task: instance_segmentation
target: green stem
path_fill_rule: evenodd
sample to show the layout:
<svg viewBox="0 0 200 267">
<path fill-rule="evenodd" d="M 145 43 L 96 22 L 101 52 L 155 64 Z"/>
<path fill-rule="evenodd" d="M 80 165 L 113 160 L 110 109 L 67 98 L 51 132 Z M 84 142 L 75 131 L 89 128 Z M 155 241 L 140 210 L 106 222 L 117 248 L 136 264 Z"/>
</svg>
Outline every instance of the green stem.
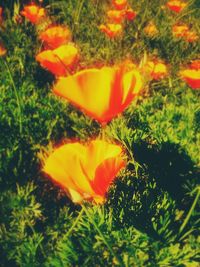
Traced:
<svg viewBox="0 0 200 267">
<path fill-rule="evenodd" d="M 19 124 L 19 131 L 21 136 L 22 132 L 22 113 L 21 108 L 20 101 L 16 86 L 15 85 L 11 72 L 6 60 L 4 61 L 4 65 L 5 65 L 9 75 L 10 79 L 11 82 L 14 90 L 14 93 L 15 95 L 18 108 Z"/>
<path fill-rule="evenodd" d="M 192 214 L 193 210 L 194 210 L 199 198 L 200 194 L 200 188 L 197 188 L 198 193 L 197 194 L 189 211 L 187 215 L 180 228 L 179 233 L 180 234 L 183 230 L 187 224 Z"/>
<path fill-rule="evenodd" d="M 140 166 L 141 168 L 141 165 L 136 161 L 135 161 L 133 153 L 127 145 L 125 141 L 121 142 L 123 143 L 123 145 L 126 149 L 130 156 L 130 161 L 129 162 L 133 164 L 135 168 L 136 176 L 138 179 L 138 170 Z"/>
<path fill-rule="evenodd" d="M 102 124 L 101 127 L 100 135 L 102 140 L 105 141 L 106 134 L 105 130 L 106 132 L 106 124 Z"/>
<path fill-rule="evenodd" d="M 81 11 L 84 1 L 85 0 L 81 0 L 83 1 L 80 1 L 77 11 L 77 12 L 74 19 L 74 23 L 72 31 L 73 33 L 75 30 L 75 28 L 79 21 Z"/>
<path fill-rule="evenodd" d="M 107 247 L 108 249 L 114 257 L 118 262 L 120 266 L 125 266 L 121 259 L 117 256 L 108 242 L 105 238 L 103 234 L 96 223 L 90 215 L 87 209 L 83 204 L 82 207 L 91 223 L 92 223 L 101 237 L 104 243 Z"/>
<path fill-rule="evenodd" d="M 74 222 L 68 231 L 66 235 L 68 237 L 71 233 L 79 221 L 84 211 L 83 206 L 81 210 L 79 213 L 79 214 Z"/>
</svg>

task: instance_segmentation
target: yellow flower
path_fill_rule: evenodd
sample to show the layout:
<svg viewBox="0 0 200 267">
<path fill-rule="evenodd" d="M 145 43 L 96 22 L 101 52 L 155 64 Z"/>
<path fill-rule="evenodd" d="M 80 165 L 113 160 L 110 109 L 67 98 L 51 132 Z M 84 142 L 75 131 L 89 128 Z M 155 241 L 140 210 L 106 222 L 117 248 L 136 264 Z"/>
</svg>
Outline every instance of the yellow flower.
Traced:
<svg viewBox="0 0 200 267">
<path fill-rule="evenodd" d="M 185 82 L 193 89 L 200 89 L 200 69 L 196 70 L 197 69 L 189 69 L 191 68 L 180 71 L 180 75 Z"/>
<path fill-rule="evenodd" d="M 184 35 L 184 39 L 188 42 L 193 42 L 198 40 L 199 38 L 199 37 L 195 31 L 186 31 Z"/>
<path fill-rule="evenodd" d="M 108 10 L 107 12 L 107 16 L 110 20 L 111 21 L 115 23 L 121 23 L 124 19 L 125 14 L 123 10 Z"/>
<path fill-rule="evenodd" d="M 120 24 L 109 24 L 105 25 L 101 24 L 99 27 L 99 29 L 103 32 L 110 38 L 114 38 L 120 35 L 121 35 L 122 31 L 122 25 Z"/>
<path fill-rule="evenodd" d="M 67 73 L 67 69 L 72 68 L 77 60 L 78 60 L 78 49 L 71 43 L 70 43 L 66 45 L 63 45 L 53 50 L 45 50 L 41 52 L 36 56 L 36 60 L 40 63 L 43 68 L 45 68 L 57 76 L 65 76 Z"/>
<path fill-rule="evenodd" d="M 127 5 L 127 0 L 112 0 L 112 3 L 116 9 L 121 10 L 125 9 L 125 8 Z"/>
<path fill-rule="evenodd" d="M 177 13 L 181 12 L 187 5 L 187 3 L 177 0 L 171 0 L 166 4 L 168 8 Z"/>
<path fill-rule="evenodd" d="M 66 27 L 62 26 L 52 26 L 48 28 L 43 32 L 41 33 L 39 37 L 46 45 L 52 49 L 58 48 L 60 46 L 64 44 L 65 44 L 71 40 L 71 34 L 70 30 Z"/>
<path fill-rule="evenodd" d="M 45 9 L 40 7 L 33 3 L 32 4 L 24 6 L 24 10 L 20 12 L 22 13 L 21 14 L 27 18 L 28 20 L 34 24 L 40 23 L 39 22 L 45 15 Z"/>
<path fill-rule="evenodd" d="M 190 31 L 189 30 L 189 27 L 187 25 L 183 24 L 179 25 L 174 25 L 172 28 L 172 32 L 175 38 L 176 37 L 184 37 L 186 32 Z"/>
<path fill-rule="evenodd" d="M 125 166 L 125 162 L 123 159 L 121 147 L 117 145 L 108 143 L 100 140 L 93 140 L 88 145 L 84 145 L 77 142 L 63 145 L 56 149 L 45 161 L 43 171 L 49 175 L 53 180 L 54 182 L 58 183 L 61 187 L 67 191 L 67 193 L 74 203 L 80 203 L 83 199 L 92 200 L 97 203 L 101 203 L 105 200 L 105 196 L 110 184 L 115 178 L 120 169 Z"/>
<path fill-rule="evenodd" d="M 54 93 L 60 96 L 65 98 L 77 107 L 84 111 L 88 115 L 95 119 L 101 123 L 106 123 L 119 114 L 127 107 L 138 94 L 141 89 L 143 85 L 141 76 L 139 72 L 135 69 L 128 71 L 126 70 L 126 66 L 121 66 L 119 67 L 105 67 L 98 69 L 93 68 L 84 70 L 72 75 L 65 78 L 60 78 L 54 87 Z"/>
<path fill-rule="evenodd" d="M 146 34 L 151 37 L 152 37 L 158 34 L 158 31 L 154 23 L 153 22 L 149 22 L 148 24 L 144 29 L 145 34 Z"/>
<path fill-rule="evenodd" d="M 155 80 L 159 80 L 165 77 L 168 73 L 166 64 L 160 60 L 152 60 L 147 62 L 144 68 L 147 72 L 149 72 L 151 77 Z"/>
<path fill-rule="evenodd" d="M 195 59 L 197 60 L 192 60 L 191 64 L 190 65 L 191 70 L 192 69 L 199 70 L 200 68 L 200 59 Z"/>
</svg>

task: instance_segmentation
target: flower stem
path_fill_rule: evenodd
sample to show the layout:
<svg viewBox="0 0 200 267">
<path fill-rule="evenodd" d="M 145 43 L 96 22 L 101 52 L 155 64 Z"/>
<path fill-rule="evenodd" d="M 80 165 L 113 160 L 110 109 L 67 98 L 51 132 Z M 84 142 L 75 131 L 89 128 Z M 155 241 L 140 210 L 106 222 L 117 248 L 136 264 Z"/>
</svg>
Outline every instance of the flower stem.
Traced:
<svg viewBox="0 0 200 267">
<path fill-rule="evenodd" d="M 192 214 L 193 210 L 194 210 L 199 198 L 200 194 L 200 187 L 197 187 L 195 191 L 197 190 L 197 194 L 189 211 L 187 215 L 180 228 L 179 233 L 180 234 L 183 230 L 187 224 Z"/>
<path fill-rule="evenodd" d="M 103 141 L 105 141 L 106 135 L 106 124 L 102 124 L 101 126 L 101 130 L 100 134 Z"/>
<path fill-rule="evenodd" d="M 66 234 L 67 238 L 69 236 L 79 221 L 84 211 L 83 206 L 81 210 L 79 213 L 79 214 L 74 222 Z"/>
<path fill-rule="evenodd" d="M 15 85 L 10 69 L 8 64 L 7 63 L 6 59 L 4 62 L 4 66 L 5 65 L 9 75 L 10 79 L 11 82 L 14 90 L 14 93 L 15 95 L 18 108 L 19 124 L 19 132 L 21 136 L 22 133 L 22 113 L 21 108 L 20 101 L 16 86 Z"/>
<path fill-rule="evenodd" d="M 121 259 L 117 256 L 108 242 L 105 238 L 103 234 L 96 223 L 91 216 L 87 209 L 83 204 L 82 207 L 91 223 L 92 223 L 101 237 L 104 243 L 107 247 L 108 249 L 114 257 L 118 262 L 120 266 L 125 266 Z"/>
<path fill-rule="evenodd" d="M 78 25 L 81 11 L 84 1 L 85 0 L 80 1 L 80 2 L 78 6 L 77 11 L 75 15 L 73 29 L 72 27 L 72 32 L 74 32 L 77 25 Z"/>
</svg>

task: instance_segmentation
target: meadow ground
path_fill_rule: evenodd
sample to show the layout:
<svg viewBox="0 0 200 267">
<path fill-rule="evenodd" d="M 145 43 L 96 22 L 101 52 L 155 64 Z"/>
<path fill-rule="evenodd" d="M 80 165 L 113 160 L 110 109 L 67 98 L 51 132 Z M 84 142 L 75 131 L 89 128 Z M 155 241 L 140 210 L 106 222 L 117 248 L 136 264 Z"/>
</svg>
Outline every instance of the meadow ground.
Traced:
<svg viewBox="0 0 200 267">
<path fill-rule="evenodd" d="M 45 10 L 46 14 L 41 23 L 31 23 L 21 12 L 28 1 L 11 0 L 7 1 L 0 0 L 0 47 L 0 191 L 0 267 L 17 266 L 27 267 L 42 266 L 119 266 L 152 267 L 161 266 L 198 267 L 200 259 L 199 218 L 200 117 L 200 91 L 192 86 L 181 76 L 180 71 L 189 68 L 194 61 L 200 59 L 200 4 L 199 0 L 186 1 L 187 5 L 179 12 L 175 12 L 166 5 L 168 1 L 152 0 L 128 1 L 128 5 L 137 13 L 134 19 L 124 21 L 122 32 L 113 39 L 98 27 L 108 20 L 107 10 L 114 8 L 109 0 L 45 0 L 40 4 Z M 36 61 L 36 55 L 46 48 L 38 37 L 51 23 L 68 26 L 79 55 L 79 60 L 66 75 L 71 75 L 83 69 L 125 64 L 127 68 L 138 69 L 143 79 L 143 87 L 138 96 L 121 112 L 103 127 L 94 119 L 64 99 L 54 94 L 52 89 L 58 78 Z M 54 147 L 73 140 L 79 141 L 85 144 L 97 137 L 122 147 L 126 158 L 126 167 L 121 170 L 107 192 L 105 204 L 84 201 L 80 204 L 73 203 L 64 190 L 58 186 L 42 171 L 44 159 Z M 154 59 L 161 60 L 168 71 L 159 77 L 152 77 L 152 71 L 146 72 L 147 62 Z M 187 25 L 190 33 L 186 36 L 182 30 L 177 37 L 173 31 L 173 26 Z M 156 31 L 149 33 L 145 28 L 150 24 L 155 26 Z M 199 76 L 200 62 L 194 68 Z M 200 76 L 194 78 L 195 84 L 199 84 Z"/>
</svg>

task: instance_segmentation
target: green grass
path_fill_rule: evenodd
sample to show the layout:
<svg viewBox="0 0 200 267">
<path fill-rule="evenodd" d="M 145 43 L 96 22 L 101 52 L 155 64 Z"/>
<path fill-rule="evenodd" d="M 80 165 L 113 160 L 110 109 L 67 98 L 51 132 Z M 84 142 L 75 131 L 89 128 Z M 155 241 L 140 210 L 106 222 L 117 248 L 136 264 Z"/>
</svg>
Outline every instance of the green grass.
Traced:
<svg viewBox="0 0 200 267">
<path fill-rule="evenodd" d="M 4 24 L 0 31 L 0 37 L 8 51 L 6 56 L 0 58 L 0 181 L 1 188 L 0 203 L 0 266 L 20 266 L 24 267 L 45 266 L 136 266 L 174 266 L 199 267 L 199 201 L 200 133 L 199 129 L 200 121 L 199 91 L 190 89 L 178 76 L 179 67 L 200 56 L 200 43 L 189 44 L 172 38 L 171 25 L 179 21 L 187 22 L 200 34 L 198 1 L 190 1 L 191 5 L 180 15 L 175 15 L 166 9 L 160 9 L 166 1 L 151 0 L 129 1 L 130 5 L 139 13 L 134 21 L 126 24 L 123 37 L 116 40 L 109 40 L 98 30 L 98 26 L 105 21 L 105 11 L 110 1 L 49 0 L 44 2 L 53 21 L 67 25 L 72 30 L 73 40 L 79 48 L 81 59 L 76 71 L 87 66 L 114 64 L 131 57 L 138 63 L 147 55 L 156 55 L 166 61 L 170 67 L 170 76 L 159 82 L 150 82 L 149 87 L 142 92 L 137 102 L 132 104 L 124 113 L 105 127 L 105 139 L 121 143 L 125 149 L 129 162 L 109 191 L 106 204 L 101 206 L 86 205 L 87 214 L 69 200 L 64 192 L 49 181 L 41 170 L 42 157 L 48 149 L 68 139 L 88 140 L 101 134 L 100 126 L 68 103 L 53 95 L 51 90 L 55 78 L 39 66 L 34 57 L 42 47 L 37 37 L 37 29 L 27 21 L 17 25 L 13 19 L 15 0 L 3 4 L 5 12 Z M 150 20 L 154 20 L 159 30 L 158 37 L 151 39 L 144 35 L 142 30 Z"/>
</svg>

